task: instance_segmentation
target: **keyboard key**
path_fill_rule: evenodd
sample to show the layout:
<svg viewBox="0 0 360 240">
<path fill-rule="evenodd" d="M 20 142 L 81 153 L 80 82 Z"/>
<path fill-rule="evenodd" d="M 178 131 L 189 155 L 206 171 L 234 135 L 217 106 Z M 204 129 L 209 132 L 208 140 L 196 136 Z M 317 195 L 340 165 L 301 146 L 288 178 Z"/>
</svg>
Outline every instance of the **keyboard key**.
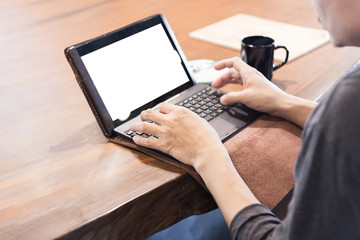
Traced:
<svg viewBox="0 0 360 240">
<path fill-rule="evenodd" d="M 203 118 L 207 116 L 207 114 L 206 114 L 203 112 L 198 115 Z"/>
<path fill-rule="evenodd" d="M 195 108 L 195 112 L 199 114 L 200 113 L 203 111 L 201 108 L 197 108 L 196 110 Z"/>
<path fill-rule="evenodd" d="M 207 121 L 213 120 L 212 119 L 214 118 L 210 115 L 208 115 L 203 118 Z"/>
<path fill-rule="evenodd" d="M 221 91 L 210 87 L 206 87 L 206 88 L 194 94 L 187 99 L 177 105 L 183 106 L 198 114 L 199 116 L 204 118 L 205 120 L 209 121 L 216 117 L 223 112 L 229 109 L 229 107 L 221 104 L 219 99 L 224 93 Z"/>
</svg>

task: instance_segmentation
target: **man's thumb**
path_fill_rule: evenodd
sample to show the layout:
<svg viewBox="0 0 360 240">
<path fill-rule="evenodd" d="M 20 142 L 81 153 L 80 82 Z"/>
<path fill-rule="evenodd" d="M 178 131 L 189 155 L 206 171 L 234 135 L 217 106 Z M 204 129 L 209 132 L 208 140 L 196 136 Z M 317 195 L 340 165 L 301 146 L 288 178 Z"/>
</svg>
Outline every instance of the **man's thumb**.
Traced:
<svg viewBox="0 0 360 240">
<path fill-rule="evenodd" d="M 230 92 L 223 95 L 220 99 L 221 104 L 226 105 L 231 105 L 237 103 L 241 103 L 243 98 L 244 98 L 244 94 L 243 91 L 239 91 L 237 92 Z"/>
</svg>

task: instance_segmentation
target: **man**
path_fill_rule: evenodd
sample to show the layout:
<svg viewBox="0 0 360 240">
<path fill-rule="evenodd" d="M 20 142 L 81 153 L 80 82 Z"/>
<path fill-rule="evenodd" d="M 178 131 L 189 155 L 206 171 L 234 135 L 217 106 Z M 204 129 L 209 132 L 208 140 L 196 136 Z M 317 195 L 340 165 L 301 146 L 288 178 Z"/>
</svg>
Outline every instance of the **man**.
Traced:
<svg viewBox="0 0 360 240">
<path fill-rule="evenodd" d="M 233 166 L 228 154 L 216 133 L 207 122 L 186 109 L 166 103 L 161 106 L 160 111 L 146 110 L 141 115 L 143 121 L 149 120 L 159 123 L 159 126 L 145 122 L 133 124 L 132 130 L 155 135 L 159 139 L 136 136 L 134 140 L 137 144 L 160 150 L 173 156 L 179 160 L 194 167 L 203 179 L 218 205 L 229 227 L 233 239 L 360 239 L 360 126 L 360 107 L 356 106 L 360 103 L 360 63 L 355 67 L 326 93 L 319 104 L 289 95 L 282 91 L 265 78 L 262 74 L 247 65 L 237 57 L 219 62 L 214 69 L 230 68 L 229 72 L 215 81 L 212 87 L 220 87 L 230 83 L 238 83 L 244 85 L 244 90 L 226 94 L 221 99 L 221 103 L 230 104 L 241 102 L 254 109 L 287 119 L 304 128 L 302 139 L 302 148 L 299 154 L 295 171 L 295 186 L 293 198 L 290 204 L 286 218 L 282 221 L 275 217 L 265 206 L 261 205 L 248 188 Z M 337 46 L 360 46 L 360 26 L 357 15 L 360 11 L 360 0 L 312 0 L 313 4 L 324 27 L 331 34 L 331 42 Z"/>
</svg>

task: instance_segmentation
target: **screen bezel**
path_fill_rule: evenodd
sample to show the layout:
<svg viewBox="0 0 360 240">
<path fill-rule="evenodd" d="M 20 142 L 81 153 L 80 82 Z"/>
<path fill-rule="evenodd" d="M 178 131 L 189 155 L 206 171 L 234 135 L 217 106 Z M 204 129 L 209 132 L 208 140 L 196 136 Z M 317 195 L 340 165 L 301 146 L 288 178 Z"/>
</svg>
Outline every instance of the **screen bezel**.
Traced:
<svg viewBox="0 0 360 240">
<path fill-rule="evenodd" d="M 165 17 L 161 14 L 158 14 L 131 24 L 119 29 L 96 38 L 74 46 L 73 51 L 75 49 L 77 57 L 74 63 L 78 68 L 83 70 L 78 72 L 81 76 L 81 77 L 88 87 L 88 88 L 96 101 L 98 110 L 105 120 L 104 124 L 112 122 L 111 126 L 107 126 L 112 130 L 117 127 L 140 114 L 144 110 L 151 108 L 181 92 L 186 89 L 196 84 L 191 72 L 188 67 L 186 58 L 180 47 L 180 46 Z M 92 80 L 81 58 L 83 56 L 120 40 L 126 38 L 151 27 L 156 26 L 154 25 L 161 24 L 173 48 L 179 55 L 181 59 L 181 64 L 188 78 L 187 82 L 172 90 L 132 111 L 126 120 L 121 120 L 117 119 L 113 121 Z"/>
</svg>

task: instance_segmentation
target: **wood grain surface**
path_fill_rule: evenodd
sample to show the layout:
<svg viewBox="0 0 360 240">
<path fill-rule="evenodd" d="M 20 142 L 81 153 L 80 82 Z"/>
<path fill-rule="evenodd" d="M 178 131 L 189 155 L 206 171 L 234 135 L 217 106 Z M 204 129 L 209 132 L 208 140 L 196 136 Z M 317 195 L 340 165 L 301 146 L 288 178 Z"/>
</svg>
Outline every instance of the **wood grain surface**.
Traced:
<svg viewBox="0 0 360 240">
<path fill-rule="evenodd" d="M 46 0 L 1 0 L 0 7 L 0 119 L 1 127 L 0 148 L 0 239 L 54 239 L 62 236 L 67 239 L 111 239 L 140 239 L 172 224 L 189 215 L 203 213 L 215 207 L 213 200 L 192 178 L 180 170 L 135 151 L 109 142 L 102 134 L 63 54 L 63 48 L 116 29 L 132 22 L 156 13 L 164 13 L 173 29 L 188 59 L 220 59 L 239 55 L 238 52 L 192 39 L 187 35 L 192 31 L 238 13 L 243 13 L 309 27 L 321 28 L 309 1 L 226 0 L 222 1 L 204 0 L 189 1 L 179 0 Z M 359 50 L 354 48 L 336 48 L 328 44 L 274 72 L 273 82 L 288 92 L 309 99 L 315 99 L 359 59 Z M 147 215 L 154 210 L 153 215 Z"/>
</svg>

